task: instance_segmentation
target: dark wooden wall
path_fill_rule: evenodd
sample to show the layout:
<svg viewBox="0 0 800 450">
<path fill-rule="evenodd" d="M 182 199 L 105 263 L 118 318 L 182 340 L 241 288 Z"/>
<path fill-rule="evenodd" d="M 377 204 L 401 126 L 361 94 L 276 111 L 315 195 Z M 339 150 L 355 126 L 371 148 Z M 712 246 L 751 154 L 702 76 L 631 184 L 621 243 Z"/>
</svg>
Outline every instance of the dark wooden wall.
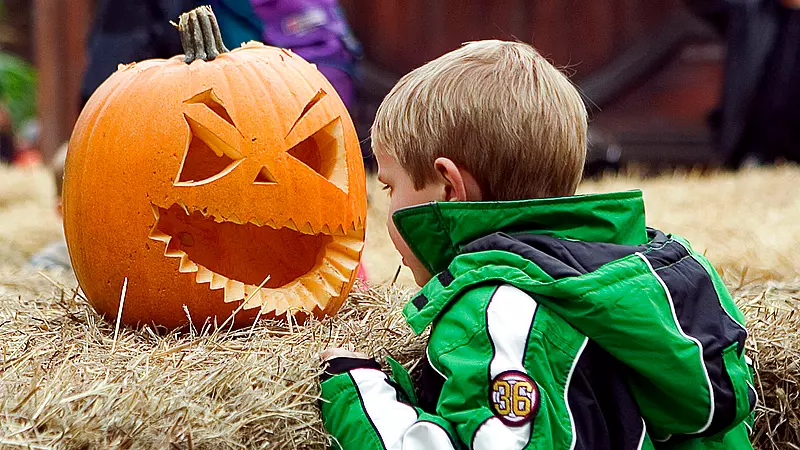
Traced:
<svg viewBox="0 0 800 450">
<path fill-rule="evenodd" d="M 682 7 L 680 0 L 340 0 L 357 36 L 364 45 L 367 58 L 379 66 L 398 74 L 404 73 L 455 48 L 466 41 L 490 38 L 515 39 L 533 43 L 548 58 L 580 77 L 600 67 L 639 39 L 647 39 L 649 31 L 664 23 L 672 13 Z M 79 107 L 79 88 L 85 62 L 84 54 L 86 34 L 91 19 L 94 0 L 33 0 L 34 18 L 34 59 L 40 70 L 39 105 L 43 125 L 42 148 L 45 157 L 49 157 L 60 143 L 69 138 Z"/>
<path fill-rule="evenodd" d="M 520 40 L 533 43 L 541 52 L 560 66 L 570 67 L 578 76 L 596 69 L 638 39 L 646 38 L 648 30 L 662 23 L 676 10 L 682 7 L 681 0 L 387 0 L 340 0 L 355 32 L 362 42 L 368 59 L 385 69 L 398 73 L 404 73 L 446 52 L 456 48 L 465 41 L 492 38 Z"/>
<path fill-rule="evenodd" d="M 2 23 L 0 23 L 0 45 L 4 51 L 8 51 L 25 59 L 31 62 L 33 55 L 33 47 L 31 38 L 34 15 L 32 10 L 33 6 L 31 0 L 2 0 Z"/>
</svg>

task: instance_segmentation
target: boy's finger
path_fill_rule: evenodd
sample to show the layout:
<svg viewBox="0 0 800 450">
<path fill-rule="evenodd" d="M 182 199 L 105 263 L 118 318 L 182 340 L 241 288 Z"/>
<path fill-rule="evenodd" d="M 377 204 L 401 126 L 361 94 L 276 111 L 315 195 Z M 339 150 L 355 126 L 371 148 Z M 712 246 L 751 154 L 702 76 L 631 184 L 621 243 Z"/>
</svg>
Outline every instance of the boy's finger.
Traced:
<svg viewBox="0 0 800 450">
<path fill-rule="evenodd" d="M 354 352 L 339 348 L 331 348 L 327 349 L 320 353 L 320 358 L 324 361 L 339 357 L 366 359 L 370 358 L 366 354 L 359 352 Z"/>
<path fill-rule="evenodd" d="M 331 359 L 331 358 L 333 354 L 336 349 L 332 348 L 333 349 L 327 349 L 323 351 L 319 354 L 320 359 L 324 361 L 325 360 Z"/>
</svg>

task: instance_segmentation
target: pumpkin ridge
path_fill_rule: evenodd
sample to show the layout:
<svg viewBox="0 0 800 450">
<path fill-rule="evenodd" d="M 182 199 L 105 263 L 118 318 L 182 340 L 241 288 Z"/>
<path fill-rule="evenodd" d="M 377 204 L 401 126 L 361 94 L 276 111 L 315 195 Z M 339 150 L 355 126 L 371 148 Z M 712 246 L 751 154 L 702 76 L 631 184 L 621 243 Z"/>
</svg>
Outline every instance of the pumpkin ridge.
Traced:
<svg viewBox="0 0 800 450">
<path fill-rule="evenodd" d="M 281 52 L 289 56 L 288 60 L 282 58 L 282 64 L 286 69 L 292 71 L 292 80 L 301 80 L 307 87 L 309 92 L 316 94 L 319 88 L 316 88 L 306 76 L 295 67 L 293 55 L 285 49 L 280 49 Z M 303 108 L 308 102 L 304 99 L 300 99 L 296 90 L 290 90 L 296 106 L 301 107 L 296 117 L 301 117 L 302 115 Z M 285 75 L 279 73 L 278 75 L 281 80 L 288 86 Z M 291 129 L 287 132 L 285 132 L 285 136 L 289 136 Z"/>
<path fill-rule="evenodd" d="M 94 137 L 94 133 L 101 127 L 101 121 L 97 120 L 98 117 L 102 117 L 109 106 L 116 102 L 117 97 L 127 92 L 127 90 L 134 81 L 136 81 L 134 77 L 125 77 L 120 82 L 113 86 L 113 89 L 102 99 L 103 103 L 98 107 L 92 105 L 92 108 L 87 108 L 92 114 L 88 119 L 93 124 L 91 128 L 90 132 L 87 136 L 86 141 L 91 142 Z M 88 103 L 87 101 L 87 107 L 92 101 L 91 97 Z"/>
<path fill-rule="evenodd" d="M 289 53 L 287 53 L 290 57 L 289 61 L 284 61 L 285 66 L 290 70 L 291 70 L 296 78 L 302 80 L 307 87 L 314 97 L 318 92 L 318 88 L 315 87 L 307 77 L 303 75 L 297 67 L 293 56 Z M 307 101 L 298 97 L 296 93 L 293 92 L 298 104 L 303 106 L 307 105 Z M 301 108 L 298 117 L 302 117 L 304 108 Z M 322 77 L 325 81 L 325 84 L 328 84 L 327 79 Z M 286 49 L 280 49 L 285 53 L 286 53 Z M 291 133 L 287 133 L 288 136 Z"/>
<path fill-rule="evenodd" d="M 218 78 L 223 82 L 220 90 L 228 95 L 230 95 L 233 86 L 236 86 L 237 83 L 232 83 L 230 71 L 231 71 L 233 67 L 240 67 L 237 65 L 223 65 L 219 72 L 222 76 Z M 236 120 L 239 118 L 239 111 L 236 110 L 236 102 L 227 102 L 223 103 L 220 101 L 226 112 L 233 122 L 232 125 L 238 129 L 240 128 L 234 124 L 240 124 L 240 121 Z M 251 86 L 247 86 L 248 91 L 251 92 Z"/>
<path fill-rule="evenodd" d="M 281 80 L 282 86 L 290 94 L 292 90 L 288 84 L 278 72 L 270 63 L 264 62 L 258 62 L 265 66 L 263 72 L 258 72 L 252 63 L 248 63 L 238 66 L 242 71 L 238 77 L 247 83 L 246 90 L 254 95 L 259 92 L 259 98 L 263 99 L 258 105 L 258 113 L 268 117 L 271 120 L 276 121 L 275 112 L 280 109 L 276 107 L 278 104 L 273 97 L 273 92 L 265 88 L 265 83 L 261 82 L 254 83 L 254 81 L 260 81 L 262 77 L 264 78 Z M 230 84 L 230 79 L 226 74 L 225 81 Z M 267 100 L 269 104 L 269 108 L 265 108 Z M 238 80 L 236 84 L 242 84 Z M 285 132 L 285 125 L 281 124 L 283 127 Z M 275 85 L 274 80 L 271 84 Z"/>
</svg>

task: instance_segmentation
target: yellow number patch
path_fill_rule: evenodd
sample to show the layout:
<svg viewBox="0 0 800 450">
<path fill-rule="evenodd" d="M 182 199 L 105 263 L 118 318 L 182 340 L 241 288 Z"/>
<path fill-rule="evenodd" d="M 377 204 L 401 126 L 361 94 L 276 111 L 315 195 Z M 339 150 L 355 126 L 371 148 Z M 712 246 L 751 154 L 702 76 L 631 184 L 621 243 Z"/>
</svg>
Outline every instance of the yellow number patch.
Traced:
<svg viewBox="0 0 800 450">
<path fill-rule="evenodd" d="M 509 426 L 522 426 L 531 421 L 538 411 L 540 403 L 540 397 L 539 390 L 535 382 L 526 374 L 522 372 L 512 370 L 499 373 L 492 381 L 490 396 L 490 404 L 495 415 L 504 423 Z"/>
</svg>

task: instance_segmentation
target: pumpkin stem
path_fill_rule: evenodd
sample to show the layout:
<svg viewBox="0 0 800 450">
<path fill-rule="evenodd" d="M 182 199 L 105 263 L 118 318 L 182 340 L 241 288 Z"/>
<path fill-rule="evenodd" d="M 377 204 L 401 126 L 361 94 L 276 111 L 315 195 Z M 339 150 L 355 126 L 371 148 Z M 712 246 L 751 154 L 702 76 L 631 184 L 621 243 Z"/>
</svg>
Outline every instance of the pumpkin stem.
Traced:
<svg viewBox="0 0 800 450">
<path fill-rule="evenodd" d="M 179 21 L 178 28 L 185 56 L 184 62 L 188 64 L 199 59 L 210 62 L 220 54 L 230 51 L 224 45 L 216 18 L 210 6 L 201 6 L 181 15 Z"/>
</svg>

